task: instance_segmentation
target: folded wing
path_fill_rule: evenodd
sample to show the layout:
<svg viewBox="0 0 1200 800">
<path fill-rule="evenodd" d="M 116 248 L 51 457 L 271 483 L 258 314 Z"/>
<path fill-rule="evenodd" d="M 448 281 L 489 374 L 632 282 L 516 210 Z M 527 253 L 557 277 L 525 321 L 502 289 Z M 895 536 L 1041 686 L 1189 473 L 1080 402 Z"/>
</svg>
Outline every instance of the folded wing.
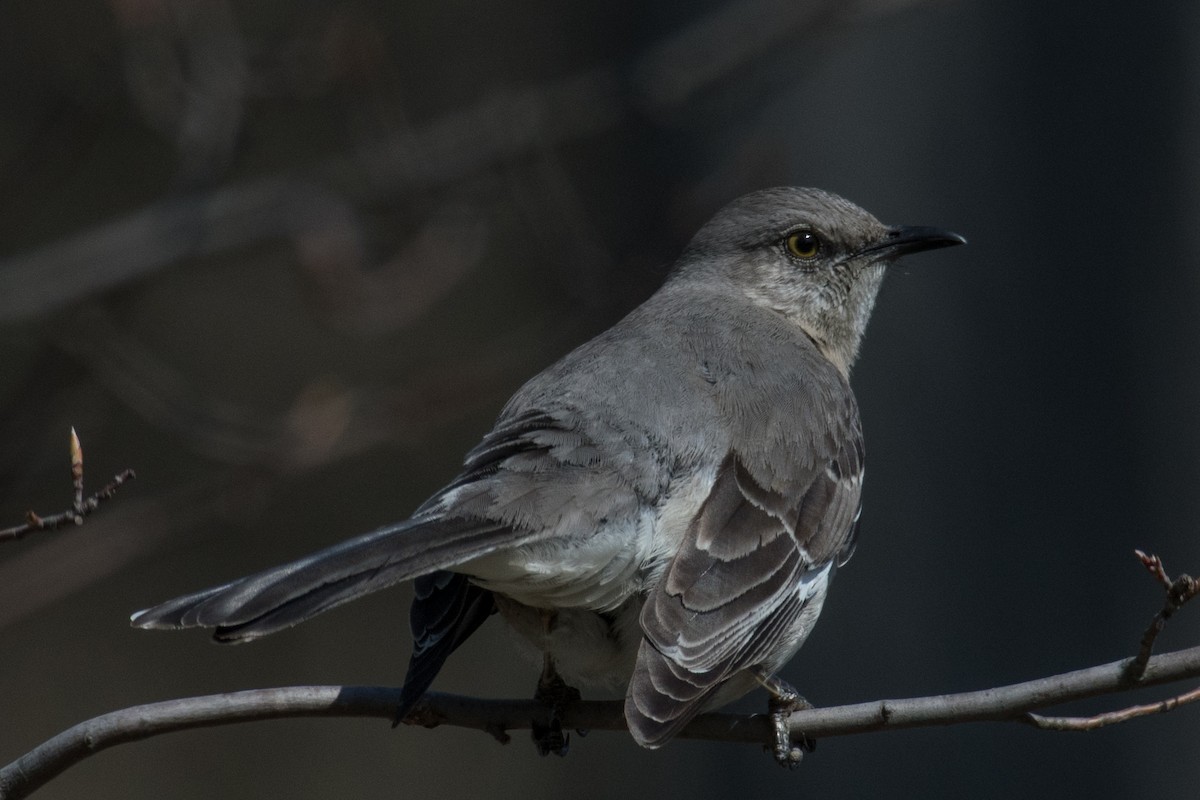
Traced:
<svg viewBox="0 0 1200 800">
<path fill-rule="evenodd" d="M 633 736 L 646 747 L 661 746 L 710 703 L 723 685 L 739 672 L 753 668 L 778 669 L 809 633 L 833 570 L 849 556 L 858 514 L 862 472 L 860 442 L 852 441 L 810 477 L 796 497 L 789 498 L 763 487 L 732 452 L 723 461 L 710 495 L 689 528 L 682 547 L 642 610 L 641 623 L 645 634 L 627 696 L 626 717 Z"/>
</svg>

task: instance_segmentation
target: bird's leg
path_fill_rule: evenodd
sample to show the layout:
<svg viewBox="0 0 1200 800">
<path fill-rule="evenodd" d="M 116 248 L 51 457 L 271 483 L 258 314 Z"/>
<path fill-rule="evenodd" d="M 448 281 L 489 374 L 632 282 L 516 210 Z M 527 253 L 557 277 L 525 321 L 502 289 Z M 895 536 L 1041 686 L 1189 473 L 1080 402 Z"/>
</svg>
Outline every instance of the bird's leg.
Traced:
<svg viewBox="0 0 1200 800">
<path fill-rule="evenodd" d="M 533 699 L 551 709 L 550 725 L 533 724 L 532 729 L 533 739 L 540 755 L 544 756 L 552 753 L 559 756 L 565 756 L 569 748 L 569 734 L 563 730 L 561 722 L 561 713 L 566 706 L 581 699 L 580 692 L 567 684 L 557 672 L 553 657 L 548 650 L 544 653 L 543 667 Z M 555 612 L 548 610 L 542 612 L 544 629 L 547 636 L 552 629 L 556 620 Z"/>
<path fill-rule="evenodd" d="M 757 668 L 752 674 L 769 694 L 768 705 L 774 728 L 773 742 L 767 746 L 779 764 L 790 769 L 795 769 L 801 761 L 804 754 L 815 749 L 816 743 L 801 734 L 793 740 L 788 722 L 789 715 L 795 711 L 814 707 L 806 700 L 789 684 L 777 676 L 768 674 Z"/>
</svg>

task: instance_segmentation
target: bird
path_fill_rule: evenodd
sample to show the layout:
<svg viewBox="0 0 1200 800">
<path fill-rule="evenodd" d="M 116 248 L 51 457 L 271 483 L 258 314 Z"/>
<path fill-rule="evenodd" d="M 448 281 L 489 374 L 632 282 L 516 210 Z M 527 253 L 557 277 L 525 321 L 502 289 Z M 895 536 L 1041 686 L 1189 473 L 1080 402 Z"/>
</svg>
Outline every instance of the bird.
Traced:
<svg viewBox="0 0 1200 800">
<path fill-rule="evenodd" d="M 218 643 L 246 642 L 285 629 L 356 598 L 412 579 L 415 585 L 410 617 L 414 644 L 396 719 L 411 711 L 455 649 L 497 612 L 542 659 L 536 696 L 558 710 L 579 696 L 577 684 L 623 692 L 626 724 L 636 743 L 649 749 L 664 746 L 697 715 L 764 686 L 776 728 L 770 747 L 781 765 L 795 767 L 806 748 L 786 731 L 786 713 L 805 702 L 778 674 L 813 630 L 833 577 L 855 550 L 864 475 L 863 427 L 849 377 L 886 269 L 902 255 L 963 244 L 964 237 L 937 227 L 886 226 L 850 200 L 816 188 L 776 187 L 745 194 L 716 213 L 686 245 L 659 290 L 617 323 L 533 377 L 504 405 L 493 428 L 466 454 L 461 472 L 406 519 L 270 569 L 136 612 L 130 624 L 145 629 L 211 628 Z M 555 727 L 534 732 L 542 752 L 566 753 L 566 737 Z"/>
</svg>

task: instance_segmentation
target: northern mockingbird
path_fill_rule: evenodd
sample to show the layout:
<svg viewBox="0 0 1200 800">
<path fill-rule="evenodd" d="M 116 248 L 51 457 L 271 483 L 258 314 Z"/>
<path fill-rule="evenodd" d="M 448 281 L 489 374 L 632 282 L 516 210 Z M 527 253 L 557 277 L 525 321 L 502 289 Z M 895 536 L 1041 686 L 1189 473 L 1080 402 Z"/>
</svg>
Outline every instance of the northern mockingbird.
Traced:
<svg viewBox="0 0 1200 800">
<path fill-rule="evenodd" d="M 887 266 L 901 255 L 965 243 L 959 235 L 928 227 L 888 227 L 845 199 L 817 189 L 775 188 L 748 194 L 725 207 L 694 236 L 659 291 L 610 329 L 579 347 L 528 382 L 508 401 L 492 430 L 466 455 L 462 472 L 409 518 L 284 565 L 133 614 L 132 624 L 144 628 L 213 627 L 220 642 L 242 642 L 281 630 L 352 599 L 415 578 L 411 616 L 414 650 L 402 694 L 401 717 L 429 686 L 448 656 L 495 610 L 544 656 L 539 696 L 560 703 L 573 696 L 565 682 L 606 685 L 624 691 L 627 727 L 639 745 L 661 747 L 696 715 L 764 685 L 779 712 L 799 698 L 775 675 L 806 639 L 820 612 L 830 580 L 853 551 L 863 477 L 863 443 L 858 408 L 847 378 Z M 792 766 L 801 756 L 777 713 L 776 758 Z M 543 752 L 566 748 L 561 731 L 543 731 Z"/>
</svg>

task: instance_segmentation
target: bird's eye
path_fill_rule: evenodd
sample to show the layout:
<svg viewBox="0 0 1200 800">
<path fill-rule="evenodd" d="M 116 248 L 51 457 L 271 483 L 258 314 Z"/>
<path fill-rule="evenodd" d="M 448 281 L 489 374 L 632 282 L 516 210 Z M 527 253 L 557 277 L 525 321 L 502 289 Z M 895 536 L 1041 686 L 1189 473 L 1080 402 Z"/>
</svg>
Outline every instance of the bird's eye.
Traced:
<svg viewBox="0 0 1200 800">
<path fill-rule="evenodd" d="M 786 246 L 789 253 L 796 258 L 807 260 L 814 258 L 820 250 L 820 239 L 812 231 L 798 231 L 786 237 Z"/>
</svg>

